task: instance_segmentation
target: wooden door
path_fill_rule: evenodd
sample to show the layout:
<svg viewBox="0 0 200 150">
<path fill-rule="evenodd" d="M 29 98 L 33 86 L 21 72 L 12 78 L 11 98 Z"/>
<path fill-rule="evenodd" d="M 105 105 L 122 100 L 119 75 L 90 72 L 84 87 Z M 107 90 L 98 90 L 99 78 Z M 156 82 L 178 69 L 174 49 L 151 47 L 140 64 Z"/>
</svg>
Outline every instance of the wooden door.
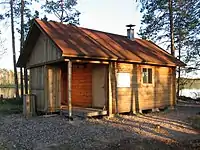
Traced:
<svg viewBox="0 0 200 150">
<path fill-rule="evenodd" d="M 48 106 L 48 111 L 50 112 L 54 112 L 59 111 L 61 102 L 61 69 L 59 67 L 55 66 L 47 66 L 46 69 L 47 67 L 47 72 L 46 81 L 47 79 L 46 87 L 46 91 L 47 91 L 46 95 Z"/>
<path fill-rule="evenodd" d="M 106 94 L 107 86 L 106 81 L 107 77 L 106 72 L 107 74 L 106 67 L 107 69 L 106 65 L 94 65 L 93 71 L 92 74 L 92 98 L 93 96 L 92 107 L 95 108 L 104 108 L 102 107 L 106 106 Z"/>
</svg>

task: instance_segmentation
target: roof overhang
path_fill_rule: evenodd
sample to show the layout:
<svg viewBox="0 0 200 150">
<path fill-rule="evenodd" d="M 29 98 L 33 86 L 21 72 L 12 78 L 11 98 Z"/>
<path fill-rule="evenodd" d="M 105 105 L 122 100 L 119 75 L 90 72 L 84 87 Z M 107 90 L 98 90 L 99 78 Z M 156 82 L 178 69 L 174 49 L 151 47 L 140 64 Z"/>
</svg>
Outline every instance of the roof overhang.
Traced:
<svg viewBox="0 0 200 150">
<path fill-rule="evenodd" d="M 26 41 L 25 41 L 23 50 L 19 57 L 17 64 L 17 67 L 26 67 L 26 63 L 27 63 L 33 49 L 37 41 L 37 40 L 41 33 L 46 35 L 55 45 L 56 47 L 62 51 L 62 54 L 63 58 L 80 59 L 87 59 L 109 61 L 125 62 L 130 63 L 145 64 L 152 65 L 165 66 L 174 67 L 179 66 L 183 67 L 187 65 L 181 61 L 180 61 L 168 53 L 158 46 L 152 42 L 153 43 L 151 46 L 156 49 L 159 49 L 159 51 L 162 51 L 163 55 L 166 55 L 169 59 L 170 60 L 169 63 L 167 61 L 159 64 L 158 62 L 156 63 L 144 60 L 138 61 L 139 60 L 129 59 L 124 59 L 115 57 L 105 57 L 101 56 L 101 57 L 86 55 L 70 55 L 66 53 L 69 51 L 67 51 L 65 46 L 64 49 L 52 38 L 52 34 L 58 34 L 59 33 L 54 33 L 53 30 L 51 30 L 51 34 L 50 35 L 50 33 L 47 32 L 48 28 L 48 22 L 44 22 L 36 20 L 34 20 L 27 37 Z M 136 44 L 140 44 L 142 47 L 152 43 L 147 43 L 150 41 L 146 41 L 144 42 L 139 40 Z M 75 27 L 77 31 L 79 27 Z M 155 57 L 154 60 L 156 60 L 158 58 L 154 56 Z M 63 37 L 60 37 L 65 39 L 63 40 L 67 40 Z M 131 51 L 131 53 L 134 53 L 134 51 Z M 129 42 L 129 44 L 131 43 L 132 45 L 132 42 Z M 95 32 L 97 31 L 92 31 Z"/>
</svg>

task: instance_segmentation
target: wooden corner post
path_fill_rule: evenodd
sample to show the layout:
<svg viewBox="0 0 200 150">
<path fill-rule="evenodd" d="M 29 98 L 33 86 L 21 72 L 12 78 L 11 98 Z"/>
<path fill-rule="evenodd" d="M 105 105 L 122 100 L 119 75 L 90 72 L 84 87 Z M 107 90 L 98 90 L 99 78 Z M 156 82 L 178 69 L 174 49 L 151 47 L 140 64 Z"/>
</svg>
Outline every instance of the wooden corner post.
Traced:
<svg viewBox="0 0 200 150">
<path fill-rule="evenodd" d="M 108 84 L 109 90 L 108 97 L 109 95 L 108 100 L 108 116 L 112 116 L 112 107 L 113 95 L 112 97 L 113 93 L 112 89 L 113 91 L 112 86 L 112 65 L 110 61 L 109 65 L 108 74 Z"/>
<path fill-rule="evenodd" d="M 114 68 L 112 69 L 114 69 L 115 83 L 115 97 L 116 107 L 115 111 L 116 109 L 116 114 L 119 114 L 118 99 L 118 88 L 117 83 L 118 85 L 117 80 L 117 75 L 118 71 L 117 68 L 118 70 L 117 63 L 118 62 L 114 62 Z"/>
<path fill-rule="evenodd" d="M 176 68 L 175 66 L 172 70 L 173 75 L 171 76 L 173 76 L 172 79 L 173 79 L 172 83 L 172 87 L 173 91 L 172 90 L 173 96 L 173 103 L 172 103 L 174 108 L 174 105 L 175 107 L 177 103 L 176 98 Z"/>
<path fill-rule="evenodd" d="M 71 89 L 72 75 L 72 63 L 70 59 L 68 62 L 68 109 L 69 113 L 68 111 L 69 115 L 69 120 L 73 120 L 72 115 L 72 103 L 71 105 L 72 101 L 71 103 L 72 100 L 71 95 L 71 91 L 72 87 Z"/>
<path fill-rule="evenodd" d="M 176 106 L 176 68 L 174 67 L 170 68 L 172 69 L 171 80 L 171 88 L 170 103 L 170 109 L 174 109 L 174 106 Z"/>
</svg>

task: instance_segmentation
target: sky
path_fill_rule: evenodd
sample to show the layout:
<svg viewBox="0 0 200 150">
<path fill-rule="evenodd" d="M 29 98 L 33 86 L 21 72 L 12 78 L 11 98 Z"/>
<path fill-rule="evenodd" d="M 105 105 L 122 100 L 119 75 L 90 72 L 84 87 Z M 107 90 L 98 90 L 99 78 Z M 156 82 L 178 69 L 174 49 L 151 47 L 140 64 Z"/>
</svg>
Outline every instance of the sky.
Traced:
<svg viewBox="0 0 200 150">
<path fill-rule="evenodd" d="M 137 32 L 139 31 L 140 25 L 141 15 L 138 7 L 138 3 L 134 0 L 78 0 L 78 5 L 77 3 L 76 9 L 80 11 L 81 12 L 80 19 L 80 26 L 83 27 L 98 30 L 117 34 L 126 35 L 126 27 L 124 27 L 128 24 L 132 24 L 136 25 L 135 30 L 135 37 L 138 37 Z M 11 42 L 11 37 L 10 26 L 5 26 L 4 24 L 0 24 L 0 28 L 2 29 L 3 36 L 6 40 L 4 45 L 7 50 L 6 54 L 3 55 L 0 59 L 0 68 L 13 69 L 12 51 Z M 16 45 L 17 59 L 19 55 L 19 39 L 20 39 L 19 35 L 16 35 Z M 39 4 L 34 4 L 33 6 L 35 10 L 39 10 L 40 8 Z M 47 18 L 50 19 L 55 19 L 52 14 Z"/>
</svg>

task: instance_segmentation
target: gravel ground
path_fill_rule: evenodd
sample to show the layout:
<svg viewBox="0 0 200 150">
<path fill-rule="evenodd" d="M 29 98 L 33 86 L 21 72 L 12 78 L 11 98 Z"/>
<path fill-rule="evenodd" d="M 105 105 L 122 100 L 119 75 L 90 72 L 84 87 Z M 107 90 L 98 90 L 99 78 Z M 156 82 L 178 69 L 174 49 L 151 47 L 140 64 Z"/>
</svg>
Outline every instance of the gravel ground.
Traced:
<svg viewBox="0 0 200 150">
<path fill-rule="evenodd" d="M 200 132 L 192 128 L 187 118 L 196 115 L 200 110 L 200 105 L 191 106 L 178 104 L 180 105 L 174 110 L 166 111 L 158 113 L 154 113 L 143 115 L 132 116 L 128 115 L 121 115 L 111 118 L 105 117 L 102 119 L 89 119 L 83 120 L 79 118 L 74 118 L 74 121 L 69 122 L 66 118 L 59 116 L 45 118 L 43 117 L 36 117 L 26 120 L 21 114 L 16 114 L 4 116 L 0 116 L 0 149 L 38 149 L 36 150 L 44 149 L 48 150 L 59 149 L 99 149 L 168 149 L 200 149 Z"/>
</svg>

